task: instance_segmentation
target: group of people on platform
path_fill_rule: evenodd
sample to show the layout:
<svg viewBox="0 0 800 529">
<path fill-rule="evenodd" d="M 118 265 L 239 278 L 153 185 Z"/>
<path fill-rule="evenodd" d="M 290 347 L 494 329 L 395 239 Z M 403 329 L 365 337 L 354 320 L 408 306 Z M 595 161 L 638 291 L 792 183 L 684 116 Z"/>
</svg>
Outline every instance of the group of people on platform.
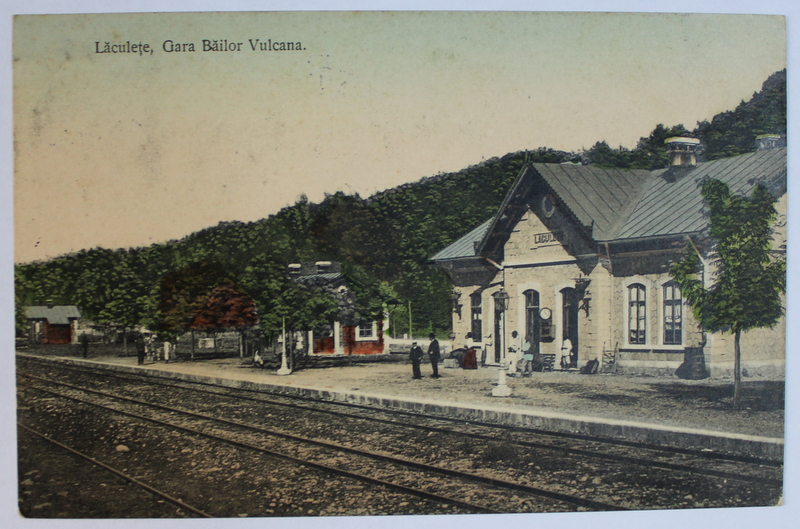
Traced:
<svg viewBox="0 0 800 529">
<path fill-rule="evenodd" d="M 139 365 L 143 365 L 146 360 L 154 361 L 161 360 L 168 362 L 172 359 L 174 355 L 173 351 L 174 347 L 172 343 L 168 341 L 163 341 L 163 348 L 156 347 L 155 343 L 155 339 L 153 335 L 139 335 L 136 340 L 137 357 Z"/>
<path fill-rule="evenodd" d="M 509 348 L 509 352 L 506 358 L 506 364 L 508 375 L 515 376 L 517 372 L 521 372 L 522 376 L 530 376 L 533 371 L 542 371 L 544 367 L 541 354 L 535 354 L 532 350 L 530 341 L 526 340 L 523 343 L 520 339 L 517 331 L 513 331 L 511 344 Z M 554 364 L 564 370 L 574 367 L 575 363 L 573 345 L 571 340 L 567 338 L 562 342 L 560 354 Z"/>
<path fill-rule="evenodd" d="M 508 375 L 513 376 L 520 372 L 523 377 L 528 377 L 535 371 L 543 370 L 542 355 L 534 354 L 529 340 L 522 340 L 517 331 L 513 331 L 508 353 L 503 363 Z M 456 360 L 459 368 L 468 369 L 476 369 L 481 365 L 485 365 L 486 361 L 484 350 L 479 363 L 478 356 L 478 351 L 473 342 L 472 333 L 467 333 L 466 338 L 466 345 L 461 349 L 456 349 L 450 353 L 450 357 Z M 565 339 L 562 343 L 560 356 L 554 364 L 564 370 L 574 366 L 574 348 L 571 340 Z M 431 333 L 428 353 L 433 372 L 432 378 L 440 378 L 438 371 L 438 364 L 441 357 L 439 342 Z M 422 378 L 420 367 L 424 356 L 424 352 L 417 342 L 413 342 L 410 354 L 414 379 Z"/>
<path fill-rule="evenodd" d="M 432 332 L 429 337 L 430 341 L 428 348 L 428 354 L 432 369 L 432 373 L 431 378 L 440 378 L 438 371 L 440 356 L 440 348 L 439 343 L 434 334 Z M 418 379 L 422 378 L 421 369 L 420 367 L 424 357 L 423 351 L 417 342 L 413 342 L 410 354 L 410 358 L 412 365 L 413 379 Z"/>
</svg>

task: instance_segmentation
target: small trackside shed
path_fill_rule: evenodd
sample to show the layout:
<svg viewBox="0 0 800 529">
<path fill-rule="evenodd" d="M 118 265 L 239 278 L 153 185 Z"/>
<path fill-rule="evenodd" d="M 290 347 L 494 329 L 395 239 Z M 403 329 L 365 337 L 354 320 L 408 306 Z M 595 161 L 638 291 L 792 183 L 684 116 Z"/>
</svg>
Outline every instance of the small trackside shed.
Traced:
<svg viewBox="0 0 800 529">
<path fill-rule="evenodd" d="M 32 306 L 27 308 L 26 315 L 29 325 L 29 339 L 31 344 L 58 344 L 75 343 L 77 339 L 77 323 L 81 316 L 79 309 L 73 305 L 66 306 Z"/>
</svg>

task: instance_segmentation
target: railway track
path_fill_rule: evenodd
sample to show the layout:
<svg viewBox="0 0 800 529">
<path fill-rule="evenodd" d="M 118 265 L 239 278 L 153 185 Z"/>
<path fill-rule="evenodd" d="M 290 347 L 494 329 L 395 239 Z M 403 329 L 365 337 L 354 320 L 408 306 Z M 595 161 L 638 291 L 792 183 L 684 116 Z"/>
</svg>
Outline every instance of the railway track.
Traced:
<svg viewBox="0 0 800 529">
<path fill-rule="evenodd" d="M 125 481 L 133 484 L 145 491 L 174 505 L 180 509 L 199 517 L 211 518 L 211 515 L 161 490 L 151 486 L 145 483 L 126 472 L 108 465 L 84 453 L 57 441 L 40 432 L 21 423 L 17 423 L 18 427 L 29 433 L 70 454 L 78 457 L 101 469 L 121 478 Z"/>
<path fill-rule="evenodd" d="M 45 379 L 34 378 L 39 381 L 69 389 L 181 416 L 202 422 L 223 425 L 232 433 L 230 428 L 247 430 L 249 432 L 324 449 L 370 459 L 381 465 L 381 469 L 370 465 L 366 471 L 356 472 L 316 462 L 326 455 L 296 457 L 284 451 L 276 451 L 248 442 L 238 441 L 230 436 L 208 433 L 214 426 L 203 428 L 191 427 L 127 411 L 25 383 L 19 385 L 57 397 L 94 406 L 103 410 L 166 427 L 252 451 L 289 460 L 295 463 L 371 484 L 395 489 L 414 496 L 460 507 L 471 513 L 492 513 L 505 512 L 485 505 L 462 501 L 452 496 L 433 493 L 423 489 L 372 477 L 375 473 L 385 473 L 387 464 L 399 467 L 390 473 L 402 475 L 405 481 L 429 483 L 429 474 L 437 474 L 451 479 L 446 488 L 463 494 L 465 487 L 485 486 L 479 492 L 484 496 L 502 495 L 508 491 L 554 500 L 568 504 L 593 510 L 628 510 L 623 507 L 525 485 L 439 467 L 411 460 L 364 450 L 349 448 L 335 444 L 267 429 L 194 412 L 79 387 L 74 385 Z M 409 469 L 424 474 L 410 476 Z M 500 490 L 492 494 L 486 487 Z"/>
<path fill-rule="evenodd" d="M 59 384 L 66 391 L 88 393 L 96 398 L 113 400 L 127 407 L 124 411 L 116 404 L 114 413 L 128 413 L 131 406 L 145 407 L 163 414 L 179 415 L 207 423 L 205 428 L 191 435 L 206 435 L 207 430 L 226 428 L 228 437 L 243 429 L 260 438 L 281 439 L 281 443 L 296 443 L 374 461 L 366 477 L 388 473 L 408 477 L 411 471 L 441 476 L 433 480 L 442 489 L 441 481 L 448 481 L 450 493 L 426 499 L 447 503 L 463 512 L 519 512 L 520 496 L 540 498 L 524 505 L 535 510 L 655 508 L 663 505 L 650 503 L 649 498 L 677 493 L 685 496 L 687 480 L 696 482 L 693 486 L 715 494 L 714 499 L 746 496 L 749 503 L 754 495 L 765 505 L 781 494 L 780 463 L 750 458 L 736 458 L 721 454 L 671 450 L 634 443 L 609 443 L 580 436 L 565 437 L 537 431 L 501 428 L 495 425 L 417 416 L 406 412 L 399 413 L 328 403 L 311 402 L 246 390 L 162 380 L 136 375 L 103 373 L 103 385 L 116 387 L 114 393 L 74 385 L 48 378 L 32 384 L 45 384 L 39 390 L 53 392 L 53 386 Z M 407 448 L 392 446 L 392 454 L 350 446 L 324 428 L 318 428 L 314 437 L 286 433 L 289 422 L 337 423 L 337 430 L 360 429 L 391 440 L 381 444 L 403 445 L 390 441 L 405 436 L 437 436 L 439 444 L 454 446 L 467 442 L 498 446 L 511 452 L 534 451 L 541 463 L 530 468 L 499 470 L 490 465 L 467 472 L 458 469 L 460 461 L 432 456 L 409 457 Z M 213 401 L 214 414 L 140 400 L 135 394 L 154 388 L 196 408 Z M 253 423 L 253 410 L 268 410 L 281 428 L 272 428 Z M 631 496 L 631 487 L 643 482 L 671 484 L 664 488 Z M 81 368 L 59 366 L 59 371 L 79 379 L 92 376 L 92 371 Z M 476 503 L 462 501 L 463 497 L 481 497 L 484 501 Z M 219 414 L 229 417 L 241 415 L 247 420 L 222 419 Z M 516 497 L 513 505 L 505 506 L 503 498 Z M 534 506 L 542 499 L 560 504 Z M 636 480 L 626 482 L 624 476 L 640 474 Z M 334 457 L 317 453 L 316 461 Z M 470 486 L 458 485 L 459 480 L 470 480 Z M 572 468 L 552 470 L 552 466 L 565 465 Z M 297 464 L 311 464 L 315 460 L 307 458 Z M 594 476 L 587 470 L 590 466 L 596 468 Z M 95 401 L 86 405 L 106 406 Z M 73 395 L 64 395 L 58 398 L 78 398 Z M 143 415 L 139 420 L 153 420 Z M 489 494 L 490 487 L 499 492 Z M 244 405 L 250 412 L 239 410 Z"/>
</svg>

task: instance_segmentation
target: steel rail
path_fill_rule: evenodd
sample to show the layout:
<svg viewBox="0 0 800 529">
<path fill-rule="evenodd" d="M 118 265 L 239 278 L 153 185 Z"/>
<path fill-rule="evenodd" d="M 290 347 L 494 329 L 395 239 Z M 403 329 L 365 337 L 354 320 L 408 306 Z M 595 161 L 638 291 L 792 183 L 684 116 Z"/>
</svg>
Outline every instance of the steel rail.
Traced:
<svg viewBox="0 0 800 529">
<path fill-rule="evenodd" d="M 372 412 L 378 411 L 419 418 L 499 429 L 515 432 L 522 432 L 551 437 L 571 439 L 608 445 L 612 445 L 693 456 L 702 459 L 727 461 L 782 468 L 783 462 L 756 456 L 739 455 L 707 450 L 658 445 L 637 441 L 632 441 L 565 432 L 558 432 L 541 429 L 491 422 L 442 416 L 427 415 L 422 413 L 405 410 L 389 409 L 381 409 L 371 406 L 346 402 L 330 401 L 295 395 L 264 389 L 259 390 L 237 387 L 224 386 L 210 382 L 196 381 L 178 381 L 184 384 L 190 384 L 246 393 L 254 393 L 258 395 L 271 395 L 284 398 L 316 403 L 323 402 L 330 405 L 364 410 Z M 182 388 L 199 392 L 203 390 L 175 384 L 173 379 L 160 373 L 128 373 L 122 374 L 114 372 L 111 376 L 123 379 L 138 377 L 149 380 L 158 380 L 157 384 L 168 387 Z M 318 410 L 298 405 L 243 397 L 249 400 L 258 401 L 337 415 L 349 416 L 332 410 Z M 92 373 L 98 370 L 80 366 L 62 366 L 72 370 Z M 540 447 L 561 450 L 565 448 L 543 444 Z M 221 391 L 209 391 L 208 393 L 223 395 Z M 33 357 L 25 357 L 26 360 L 34 361 Z M 644 460 L 649 467 L 651 460 Z M 398 424 L 414 425 L 397 421 Z M 162 381 L 172 379 L 172 383 Z"/>
<path fill-rule="evenodd" d="M 221 392 L 211 391 L 161 382 L 156 382 L 158 385 L 203 393 L 242 399 L 254 402 L 275 405 L 348 418 L 355 418 L 383 424 L 413 428 L 425 431 L 457 435 L 485 441 L 505 441 L 523 447 L 551 450 L 590 458 L 649 467 L 653 467 L 705 476 L 757 483 L 779 487 L 783 485 L 782 480 L 748 475 L 742 473 L 695 467 L 687 464 L 673 463 L 624 455 L 604 453 L 585 449 L 559 446 L 540 442 L 510 439 L 496 435 L 459 431 L 444 427 L 422 425 L 402 421 L 357 415 L 340 411 L 324 410 L 313 407 L 250 397 L 242 397 Z M 378 410 L 366 407 L 367 411 L 391 414 L 396 413 L 405 414 L 394 410 Z M 468 421 L 462 421 L 468 425 L 476 425 L 490 428 L 493 424 Z M 655 451 L 662 451 L 653 445 L 641 444 L 637 448 Z M 707 460 L 718 460 L 715 458 L 703 458 L 703 451 L 685 454 Z M 582 440 L 605 444 L 613 444 L 597 438 L 589 437 Z M 333 403 L 337 405 L 359 407 L 363 406 L 344 403 Z M 518 433 L 540 432 L 529 429 L 521 429 Z M 417 416 L 432 419 L 428 415 Z M 446 417 L 444 421 L 455 421 Z M 234 387 L 242 391 L 252 391 Z M 432 420 L 442 420 L 438 416 Z M 750 464 L 764 464 L 754 462 Z"/>
<path fill-rule="evenodd" d="M 327 442 L 265 429 L 259 427 L 175 408 L 141 401 L 127 397 L 115 395 L 100 391 L 84 388 L 61 382 L 44 379 L 38 379 L 49 383 L 53 383 L 76 390 L 146 406 L 170 412 L 177 412 L 188 416 L 229 425 L 302 443 L 311 444 L 325 448 L 404 466 L 492 486 L 526 493 L 596 510 L 629 510 L 623 507 L 521 484 L 438 467 L 406 459 L 343 446 Z M 128 412 L 108 408 L 115 412 L 181 429 L 185 427 L 174 425 Z M 38 390 L 103 408 L 108 407 L 34 386 L 27 386 Z M 472 508 L 477 507 L 473 504 L 443 497 L 439 501 L 458 504 Z M 194 433 L 217 438 L 208 434 L 190 429 Z M 294 457 L 274 452 L 281 457 Z M 485 512 L 501 512 L 483 508 Z M 297 459 L 304 464 L 316 464 Z M 255 446 L 255 449 L 273 452 Z M 327 470 L 333 467 L 322 466 Z"/>
<path fill-rule="evenodd" d="M 119 410 L 100 404 L 31 385 L 22 384 L 27 387 L 58 397 L 100 408 L 115 413 L 129 417 L 216 441 L 225 443 L 240 448 L 265 454 L 282 459 L 288 460 L 296 464 L 317 469 L 329 473 L 400 491 L 418 497 L 441 503 L 459 506 L 468 509 L 473 513 L 486 514 L 497 514 L 502 512 L 474 504 L 383 480 L 318 463 L 247 443 L 230 439 L 191 428 L 130 412 Z M 180 410 L 147 403 L 139 403 L 145 405 L 188 415 L 193 415 Z M 227 422 L 223 420 L 211 418 L 205 420 L 214 420 L 220 422 Z"/>
<path fill-rule="evenodd" d="M 139 480 L 100 461 L 92 457 L 62 443 L 24 424 L 17 422 L 17 425 L 27 431 L 64 450 L 108 471 L 173 504 L 181 508 L 196 514 L 201 517 L 211 518 L 211 515 L 176 498 Z"/>
</svg>

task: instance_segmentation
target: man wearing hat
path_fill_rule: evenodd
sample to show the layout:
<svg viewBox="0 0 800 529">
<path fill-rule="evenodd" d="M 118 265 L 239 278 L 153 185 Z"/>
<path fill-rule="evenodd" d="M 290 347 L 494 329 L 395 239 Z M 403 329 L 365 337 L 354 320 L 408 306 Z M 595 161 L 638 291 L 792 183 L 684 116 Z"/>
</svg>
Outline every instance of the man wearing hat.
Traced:
<svg viewBox="0 0 800 529">
<path fill-rule="evenodd" d="M 412 364 L 413 375 L 412 378 L 415 379 L 422 379 L 420 368 L 423 356 L 423 350 L 418 346 L 417 342 L 413 342 L 412 347 L 410 353 L 410 360 Z"/>
<path fill-rule="evenodd" d="M 435 338 L 435 334 L 431 333 L 429 337 L 431 341 L 428 349 L 428 353 L 432 366 L 433 373 L 431 378 L 440 378 L 440 375 L 438 373 L 438 366 L 440 359 L 440 349 L 438 340 Z"/>
</svg>

